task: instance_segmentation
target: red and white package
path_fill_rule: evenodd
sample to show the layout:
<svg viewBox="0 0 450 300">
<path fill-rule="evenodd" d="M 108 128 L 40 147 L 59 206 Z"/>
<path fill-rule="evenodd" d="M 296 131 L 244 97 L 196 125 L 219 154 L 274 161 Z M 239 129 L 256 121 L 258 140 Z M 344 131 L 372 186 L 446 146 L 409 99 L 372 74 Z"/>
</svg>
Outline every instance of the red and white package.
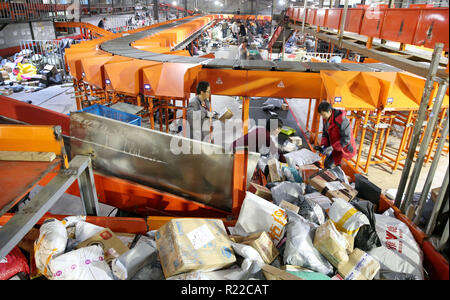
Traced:
<svg viewBox="0 0 450 300">
<path fill-rule="evenodd" d="M 0 258 L 0 280 L 7 280 L 17 274 L 22 272 L 29 275 L 29 269 L 28 262 L 26 258 L 19 248 L 16 246 L 10 253 L 3 258 Z"/>
</svg>

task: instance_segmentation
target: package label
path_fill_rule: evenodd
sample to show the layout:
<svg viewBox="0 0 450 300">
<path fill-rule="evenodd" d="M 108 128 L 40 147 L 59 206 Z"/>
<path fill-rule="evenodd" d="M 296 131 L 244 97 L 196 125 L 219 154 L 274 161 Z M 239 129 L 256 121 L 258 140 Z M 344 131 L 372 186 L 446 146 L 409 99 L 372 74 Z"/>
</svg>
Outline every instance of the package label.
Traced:
<svg viewBox="0 0 450 300">
<path fill-rule="evenodd" d="M 326 187 L 327 187 L 329 191 L 343 190 L 347 188 L 340 182 L 338 181 L 331 181 L 333 182 L 328 182 L 326 183 Z"/>
<path fill-rule="evenodd" d="M 353 279 L 358 277 L 361 273 L 361 270 L 367 266 L 365 265 L 368 265 L 371 259 L 371 257 L 366 253 L 364 253 L 364 254 L 358 262 L 347 276 L 345 279 L 346 280 L 353 280 Z"/>
<path fill-rule="evenodd" d="M 195 249 L 197 250 L 197 249 L 201 248 L 216 238 L 214 236 L 211 232 L 206 224 L 188 233 L 187 236 Z"/>
</svg>

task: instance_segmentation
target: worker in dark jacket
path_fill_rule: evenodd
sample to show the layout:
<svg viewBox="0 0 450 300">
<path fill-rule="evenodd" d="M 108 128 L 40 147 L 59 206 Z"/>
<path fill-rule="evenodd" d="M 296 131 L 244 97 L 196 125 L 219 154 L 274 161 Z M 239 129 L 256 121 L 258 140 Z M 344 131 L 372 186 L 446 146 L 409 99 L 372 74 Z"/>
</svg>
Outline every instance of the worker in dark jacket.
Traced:
<svg viewBox="0 0 450 300">
<path fill-rule="evenodd" d="M 198 83 L 196 96 L 190 100 L 187 109 L 187 119 L 190 130 L 188 136 L 192 139 L 200 140 L 203 141 L 210 133 L 208 124 L 203 126 L 205 121 L 209 120 L 215 116 L 213 112 L 211 112 L 210 107 L 210 100 L 211 90 L 210 85 L 207 81 L 203 81 Z M 206 130 L 202 127 L 208 127 L 208 130 Z"/>
<path fill-rule="evenodd" d="M 323 129 L 321 145 L 314 148 L 319 152 L 328 154 L 323 166 L 326 168 L 331 168 L 335 166 L 340 166 L 342 159 L 350 159 L 356 155 L 356 146 L 354 137 L 353 137 L 351 125 L 346 116 L 346 112 L 342 110 L 334 109 L 329 102 L 323 102 L 319 104 L 318 111 L 321 115 L 323 119 Z"/>
<path fill-rule="evenodd" d="M 104 29 L 105 27 L 106 18 L 104 18 L 106 17 L 102 18 L 99 22 L 97 26 L 100 28 Z"/>
</svg>

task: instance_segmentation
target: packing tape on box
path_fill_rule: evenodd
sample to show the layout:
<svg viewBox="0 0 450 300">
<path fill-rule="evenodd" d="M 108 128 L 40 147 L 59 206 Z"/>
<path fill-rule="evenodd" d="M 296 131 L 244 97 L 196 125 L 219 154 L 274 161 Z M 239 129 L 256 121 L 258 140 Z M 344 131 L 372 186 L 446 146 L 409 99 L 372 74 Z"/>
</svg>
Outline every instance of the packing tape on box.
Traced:
<svg viewBox="0 0 450 300">
<path fill-rule="evenodd" d="M 309 178 L 311 179 L 317 176 L 321 176 L 320 177 L 328 182 L 338 181 L 342 183 L 342 181 L 338 178 L 335 180 L 322 171 L 320 171 Z M 343 193 L 344 195 L 350 199 L 354 198 L 353 197 L 346 189 L 340 189 L 339 191 Z M 321 192 L 322 195 L 326 195 L 330 190 L 328 186 L 326 186 Z"/>
</svg>

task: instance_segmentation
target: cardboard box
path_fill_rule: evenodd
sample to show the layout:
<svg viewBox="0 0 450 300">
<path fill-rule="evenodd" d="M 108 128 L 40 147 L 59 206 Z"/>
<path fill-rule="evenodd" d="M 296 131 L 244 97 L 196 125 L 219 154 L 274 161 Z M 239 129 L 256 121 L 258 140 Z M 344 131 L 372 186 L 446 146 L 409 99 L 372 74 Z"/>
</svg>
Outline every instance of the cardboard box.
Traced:
<svg viewBox="0 0 450 300">
<path fill-rule="evenodd" d="M 279 254 L 278 250 L 273 243 L 267 232 L 263 231 L 264 232 L 255 233 L 245 237 L 239 236 L 230 236 L 230 239 L 236 243 L 248 245 L 254 248 L 260 255 L 263 260 L 266 264 L 271 264 L 274 260 Z"/>
<path fill-rule="evenodd" d="M 5 64 L 2 69 L 3 70 L 7 72 L 7 73 L 11 73 L 13 70 L 11 67 Z"/>
<path fill-rule="evenodd" d="M 343 234 L 338 231 L 331 220 L 329 220 L 320 226 L 316 231 L 313 244 L 316 249 L 335 267 L 337 268 L 341 265 L 347 263 L 349 259 L 348 253 L 353 253 L 353 237 L 350 235 Z"/>
<path fill-rule="evenodd" d="M 133 243 L 136 237 L 136 234 L 124 233 L 119 233 L 115 232 L 116 236 L 129 248 L 131 249 L 133 245 Z"/>
<path fill-rule="evenodd" d="M 287 209 L 294 212 L 294 213 L 298 213 L 300 209 L 299 207 L 284 200 L 282 200 L 279 206 L 284 209 Z"/>
<path fill-rule="evenodd" d="M 281 167 L 279 161 L 275 159 L 269 159 L 267 163 L 269 169 L 270 181 L 273 182 L 278 182 L 283 181 L 283 176 L 281 171 Z"/>
<path fill-rule="evenodd" d="M 259 185 L 255 183 L 250 183 L 248 190 L 250 192 L 260 197 L 269 201 L 272 201 L 272 195 L 271 191 L 267 188 L 263 186 Z"/>
<path fill-rule="evenodd" d="M 270 265 L 263 265 L 262 268 L 264 275 L 265 276 L 267 280 L 303 280 L 301 278 L 282 270 L 277 268 Z"/>
<path fill-rule="evenodd" d="M 8 72 L 6 71 L 0 71 L 2 79 L 6 80 L 10 80 L 8 79 L 10 78 Z"/>
<path fill-rule="evenodd" d="M 334 198 L 340 198 L 349 201 L 355 198 L 358 193 L 358 191 L 354 189 L 349 185 L 337 178 L 334 174 L 327 170 L 321 170 L 316 174 L 308 178 L 308 183 L 312 186 L 318 191 L 331 199 Z"/>
<path fill-rule="evenodd" d="M 99 245 L 103 248 L 105 256 L 105 261 L 108 263 L 112 261 L 113 259 L 118 257 L 122 254 L 128 251 L 129 249 L 110 229 L 106 228 L 90 238 L 82 242 L 76 246 L 76 250 L 77 249 L 94 245 Z"/>
<path fill-rule="evenodd" d="M 13 91 L 9 89 L 0 89 L 0 94 L 3 95 L 8 96 L 14 93 L 13 92 Z"/>
<path fill-rule="evenodd" d="M 199 270 L 208 271 L 213 271 L 227 267 L 237 261 L 231 246 L 231 241 L 227 235 L 226 230 L 222 221 L 217 219 L 200 219 L 184 218 L 182 219 L 173 219 L 161 227 L 156 234 L 156 241 L 158 253 L 165 278 L 168 278 L 183 273 Z"/>
<path fill-rule="evenodd" d="M 46 83 L 48 78 L 47 77 L 46 75 L 42 74 L 35 74 L 37 75 L 32 75 L 31 78 L 33 80 L 39 80 L 39 82 L 44 83 Z"/>
<path fill-rule="evenodd" d="M 48 71 L 51 75 L 55 75 L 57 72 L 56 66 L 48 64 L 44 67 L 44 69 L 42 70 Z"/>
<path fill-rule="evenodd" d="M 40 81 L 29 81 L 27 82 L 22 82 L 22 85 L 27 86 L 38 86 L 39 82 Z"/>
<path fill-rule="evenodd" d="M 313 192 L 315 193 L 312 193 L 304 195 L 305 199 L 312 201 L 318 204 L 327 212 L 328 212 L 331 207 L 333 203 L 329 198 L 317 192 Z"/>
<path fill-rule="evenodd" d="M 295 136 L 291 136 L 290 138 L 289 136 L 289 141 L 291 142 L 299 147 L 301 147 L 303 142 L 301 138 L 302 137 Z"/>
<path fill-rule="evenodd" d="M 346 280 L 372 280 L 379 270 L 380 266 L 379 262 L 365 252 L 357 248 L 349 255 L 349 261 L 338 268 L 338 273 Z"/>
<path fill-rule="evenodd" d="M 225 122 L 225 120 L 230 119 L 233 117 L 233 114 L 231 110 L 229 109 L 224 110 L 226 111 L 220 112 L 219 113 L 219 120 L 223 122 Z"/>
<path fill-rule="evenodd" d="M 320 170 L 320 168 L 313 164 L 309 164 L 311 165 L 302 165 L 297 167 L 300 174 L 304 182 L 308 184 L 309 183 L 308 181 L 311 176 L 319 172 Z"/>
<path fill-rule="evenodd" d="M 441 187 L 437 187 L 439 188 L 435 188 L 431 190 L 431 198 L 433 202 L 437 202 L 436 201 L 439 195 L 439 190 L 440 192 Z"/>
</svg>

